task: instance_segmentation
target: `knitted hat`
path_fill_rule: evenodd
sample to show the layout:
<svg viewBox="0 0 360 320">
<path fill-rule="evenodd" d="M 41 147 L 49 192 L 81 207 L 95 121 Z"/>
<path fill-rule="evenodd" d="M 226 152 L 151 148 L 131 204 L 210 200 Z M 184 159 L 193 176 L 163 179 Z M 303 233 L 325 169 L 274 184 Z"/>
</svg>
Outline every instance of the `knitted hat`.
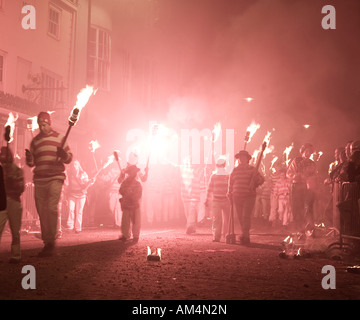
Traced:
<svg viewBox="0 0 360 320">
<path fill-rule="evenodd" d="M 222 167 L 226 165 L 226 158 L 222 156 L 221 156 L 217 159 L 216 164 L 217 167 Z"/>
<path fill-rule="evenodd" d="M 51 121 L 50 114 L 46 112 L 40 112 L 38 116 L 37 115 L 37 119 L 38 125 L 40 121 L 42 121 L 50 125 L 51 125 Z"/>
</svg>

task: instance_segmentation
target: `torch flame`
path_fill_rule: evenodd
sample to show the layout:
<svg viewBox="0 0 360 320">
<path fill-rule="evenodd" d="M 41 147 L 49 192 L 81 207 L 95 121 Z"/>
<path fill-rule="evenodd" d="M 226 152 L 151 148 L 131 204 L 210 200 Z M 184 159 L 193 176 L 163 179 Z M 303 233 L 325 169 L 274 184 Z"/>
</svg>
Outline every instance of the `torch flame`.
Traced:
<svg viewBox="0 0 360 320">
<path fill-rule="evenodd" d="M 76 104 L 73 108 L 73 109 L 69 118 L 70 125 L 75 125 L 75 124 L 79 117 L 82 109 L 83 109 L 88 102 L 91 96 L 91 95 L 95 95 L 97 90 L 95 90 L 95 92 L 93 87 L 88 85 L 80 91 L 77 96 L 77 100 Z"/>
<path fill-rule="evenodd" d="M 214 129 L 212 130 L 213 138 L 213 142 L 217 141 L 220 135 L 221 131 L 221 124 L 222 123 L 218 122 L 214 125 Z"/>
<path fill-rule="evenodd" d="M 13 135 L 15 128 L 15 123 L 19 116 L 16 113 L 16 116 L 11 112 L 10 111 L 8 119 L 5 125 L 3 126 L 5 127 L 9 126 L 10 128 L 10 140 L 8 141 L 9 143 L 13 141 Z"/>
<path fill-rule="evenodd" d="M 277 156 L 273 157 L 273 158 L 271 162 L 270 171 L 272 169 L 275 163 L 278 159 L 278 157 Z"/>
<path fill-rule="evenodd" d="M 260 152 L 259 148 L 258 150 L 257 148 L 256 151 L 255 149 L 252 155 L 252 161 L 251 159 L 252 164 L 255 164 L 259 156 Z"/>
<path fill-rule="evenodd" d="M 97 140 L 93 140 L 88 143 L 90 144 L 89 149 L 92 150 L 90 151 L 94 153 L 96 149 L 100 148 L 100 145 L 98 141 Z"/>
<path fill-rule="evenodd" d="M 74 110 L 76 107 L 80 111 L 83 109 L 88 102 L 91 96 L 91 95 L 96 94 L 96 89 L 94 92 L 94 88 L 91 86 L 86 85 L 87 86 L 84 88 L 78 93 L 77 97 L 77 101 L 75 107 L 74 105 Z"/>
<path fill-rule="evenodd" d="M 103 169 L 107 168 L 110 164 L 112 164 L 115 158 L 114 155 L 110 155 L 108 158 L 107 162 L 104 164 Z"/>
<path fill-rule="evenodd" d="M 319 161 L 319 160 L 323 154 L 323 152 L 321 151 L 317 152 L 313 152 L 315 153 L 311 154 L 310 159 L 314 161 Z M 316 155 L 316 160 L 315 158 Z"/>
<path fill-rule="evenodd" d="M 248 128 L 247 127 L 247 132 L 249 132 L 249 135 L 248 142 L 252 141 L 251 140 L 251 139 L 256 132 L 260 127 L 260 124 L 258 124 L 253 121 L 252 122 Z"/>
<path fill-rule="evenodd" d="M 269 131 L 268 131 L 263 141 L 266 142 L 266 147 L 263 153 L 263 158 L 265 158 L 267 154 L 272 153 L 274 149 L 274 146 L 270 146 L 270 142 L 271 134 L 273 134 Z"/>
<path fill-rule="evenodd" d="M 289 155 L 294 146 L 293 142 L 290 146 L 286 147 L 283 153 L 285 156 L 285 160 L 287 167 L 289 164 L 289 160 L 290 162 Z"/>
<path fill-rule="evenodd" d="M 39 128 L 37 120 L 37 116 L 33 116 L 35 117 L 28 118 L 27 121 L 27 128 L 28 130 L 33 132 L 34 131 Z"/>
</svg>

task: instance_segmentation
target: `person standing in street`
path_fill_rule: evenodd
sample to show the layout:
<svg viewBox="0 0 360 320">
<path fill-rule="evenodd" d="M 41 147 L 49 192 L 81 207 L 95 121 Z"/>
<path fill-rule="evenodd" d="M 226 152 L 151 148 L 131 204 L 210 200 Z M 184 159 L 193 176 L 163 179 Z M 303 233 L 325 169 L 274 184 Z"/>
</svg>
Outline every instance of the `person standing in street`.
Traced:
<svg viewBox="0 0 360 320">
<path fill-rule="evenodd" d="M 43 250 L 39 253 L 38 257 L 46 257 L 54 254 L 57 231 L 58 219 L 58 207 L 65 178 L 65 168 L 64 164 L 69 164 L 72 160 L 72 154 L 67 143 L 63 144 L 64 136 L 52 129 L 50 114 L 46 112 L 40 112 L 37 118 L 40 132 L 32 140 L 30 146 L 30 150 L 26 149 L 26 162 L 29 167 L 34 167 L 33 172 L 33 178 L 35 189 L 35 202 L 37 211 L 39 215 L 42 239 L 44 244 Z"/>
</svg>

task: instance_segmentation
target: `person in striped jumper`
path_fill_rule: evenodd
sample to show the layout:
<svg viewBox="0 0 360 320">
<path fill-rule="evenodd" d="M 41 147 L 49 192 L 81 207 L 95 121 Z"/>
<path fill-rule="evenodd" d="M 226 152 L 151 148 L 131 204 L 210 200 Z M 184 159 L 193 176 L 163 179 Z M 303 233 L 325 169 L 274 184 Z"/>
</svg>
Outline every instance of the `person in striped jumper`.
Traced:
<svg viewBox="0 0 360 320">
<path fill-rule="evenodd" d="M 221 236 L 222 235 L 226 236 L 228 230 L 228 226 L 230 210 L 230 205 L 229 200 L 227 196 L 228 189 L 229 175 L 225 168 L 226 164 L 226 158 L 220 156 L 216 163 L 216 169 L 210 177 L 206 195 L 205 207 L 209 207 L 211 201 L 212 207 L 212 211 L 213 217 L 212 226 L 213 242 L 220 242 Z"/>
<path fill-rule="evenodd" d="M 67 143 L 62 146 L 64 136 L 52 129 L 50 114 L 46 112 L 40 112 L 37 118 L 40 132 L 32 140 L 30 146 L 30 150 L 26 149 L 26 162 L 29 167 L 34 167 L 33 172 L 33 180 L 35 189 L 34 194 L 35 202 L 40 221 L 41 234 L 44 245 L 43 250 L 39 253 L 39 257 L 45 257 L 53 255 L 55 247 L 58 223 L 58 207 L 65 178 L 65 168 L 64 164 L 69 164 L 72 160 L 72 154 Z"/>
<path fill-rule="evenodd" d="M 255 167 L 249 164 L 252 157 L 245 149 L 235 155 L 235 159 L 239 159 L 239 164 L 235 167 L 230 175 L 229 183 L 228 196 L 232 205 L 234 206 L 237 213 L 242 233 L 240 238 L 240 242 L 245 245 L 250 243 L 250 237 L 251 215 L 254 207 L 256 195 L 256 188 L 264 183 L 264 177 Z"/>
<path fill-rule="evenodd" d="M 311 159 L 311 155 L 315 152 L 314 146 L 309 143 L 304 143 L 300 149 L 300 156 L 295 157 L 291 162 L 287 170 L 287 176 L 291 181 L 292 185 L 291 190 L 291 211 L 292 211 L 295 228 L 300 232 L 304 233 L 306 230 L 311 229 L 314 224 L 314 204 L 316 197 L 316 193 L 319 185 L 318 182 L 318 173 L 316 163 Z"/>
<path fill-rule="evenodd" d="M 292 219 L 290 204 L 290 200 L 291 184 L 290 180 L 286 176 L 286 168 L 281 168 L 279 171 L 280 175 L 280 179 L 276 183 L 273 190 L 274 197 L 277 201 L 277 207 L 276 205 L 277 210 L 273 210 L 270 219 L 274 226 L 276 225 L 278 220 L 282 226 L 288 226 Z"/>
</svg>

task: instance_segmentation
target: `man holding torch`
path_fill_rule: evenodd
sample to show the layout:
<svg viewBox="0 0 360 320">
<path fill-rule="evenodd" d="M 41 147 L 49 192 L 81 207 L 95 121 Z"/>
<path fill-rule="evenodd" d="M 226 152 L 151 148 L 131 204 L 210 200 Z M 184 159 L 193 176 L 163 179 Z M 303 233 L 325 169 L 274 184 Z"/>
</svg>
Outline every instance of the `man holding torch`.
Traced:
<svg viewBox="0 0 360 320">
<path fill-rule="evenodd" d="M 258 167 L 251 166 L 249 163 L 252 157 L 246 150 L 242 150 L 234 156 L 239 160 L 239 165 L 234 168 L 230 176 L 229 183 L 228 195 L 231 205 L 234 205 L 237 213 L 242 232 L 240 242 L 245 245 L 250 244 L 250 234 L 249 234 L 251 222 L 251 215 L 255 204 L 256 192 L 256 188 L 264 183 L 264 177 L 259 173 Z M 261 162 L 261 156 L 259 160 Z"/>
<path fill-rule="evenodd" d="M 35 202 L 40 221 L 41 230 L 44 246 L 43 250 L 39 253 L 39 257 L 44 257 L 53 255 L 55 247 L 55 241 L 57 232 L 58 216 L 58 206 L 61 195 L 63 185 L 65 178 L 65 168 L 64 164 L 69 164 L 72 159 L 72 154 L 69 147 L 64 139 L 64 136 L 52 129 L 50 114 L 46 112 L 40 112 L 37 119 L 40 131 L 31 141 L 30 150 L 26 150 L 26 162 L 29 167 L 34 167 L 33 174 L 33 178 L 35 189 Z"/>
</svg>

